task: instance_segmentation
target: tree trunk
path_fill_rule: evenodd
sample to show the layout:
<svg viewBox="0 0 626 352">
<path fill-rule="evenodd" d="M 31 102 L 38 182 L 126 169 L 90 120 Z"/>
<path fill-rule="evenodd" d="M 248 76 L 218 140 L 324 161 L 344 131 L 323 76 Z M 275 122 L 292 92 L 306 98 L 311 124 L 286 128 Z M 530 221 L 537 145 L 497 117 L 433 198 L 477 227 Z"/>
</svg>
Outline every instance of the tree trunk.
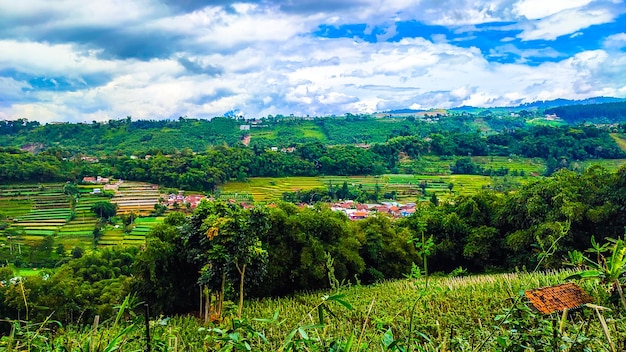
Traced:
<svg viewBox="0 0 626 352">
<path fill-rule="evenodd" d="M 204 292 L 206 292 L 207 296 L 205 299 L 205 304 L 204 311 L 205 309 L 204 315 L 205 313 L 205 323 L 206 325 L 209 321 L 211 315 L 210 312 L 210 303 L 211 305 L 210 294 L 211 294 L 210 289 L 209 291 L 206 285 L 204 287 Z"/>
<path fill-rule="evenodd" d="M 221 319 L 222 315 L 223 301 L 224 301 L 225 289 L 226 273 L 225 270 L 222 274 L 221 293 L 220 291 L 218 306 L 218 310 L 217 308 L 219 318 Z"/>
<path fill-rule="evenodd" d="M 241 318 L 243 305 L 244 295 L 244 278 L 247 264 L 244 263 L 240 268 L 238 264 L 236 264 L 238 270 L 240 274 L 240 278 L 239 297 L 238 318 Z"/>
</svg>

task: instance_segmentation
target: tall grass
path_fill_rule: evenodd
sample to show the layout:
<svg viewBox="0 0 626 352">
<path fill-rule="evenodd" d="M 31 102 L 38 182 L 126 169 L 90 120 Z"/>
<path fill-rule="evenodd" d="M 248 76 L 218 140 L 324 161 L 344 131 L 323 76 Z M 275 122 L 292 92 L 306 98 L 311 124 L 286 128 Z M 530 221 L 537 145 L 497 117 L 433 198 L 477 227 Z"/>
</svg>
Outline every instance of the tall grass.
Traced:
<svg viewBox="0 0 626 352">
<path fill-rule="evenodd" d="M 604 328 L 591 309 L 582 309 L 569 314 L 541 315 L 526 304 L 521 293 L 526 290 L 563 283 L 575 271 L 566 271 L 481 275 L 465 277 L 430 277 L 427 290 L 425 279 L 389 281 L 369 286 L 340 286 L 333 292 L 309 292 L 286 297 L 255 300 L 245 303 L 243 319 L 235 319 L 235 306 L 222 322 L 205 325 L 193 316 L 161 317 L 150 322 L 151 350 L 156 351 L 427 351 L 517 351 L 534 350 L 597 351 L 610 350 L 604 330 L 612 337 L 617 350 L 623 350 L 626 332 L 624 315 L 617 311 L 603 313 L 608 318 Z M 133 301 L 126 298 L 114 320 L 89 327 L 58 327 L 50 322 L 30 327 L 18 324 L 13 334 L 0 339 L 0 349 L 17 350 L 15 346 L 26 346 L 26 342 L 40 346 L 44 349 L 50 346 L 63 346 L 64 350 L 97 351 L 144 351 L 146 340 L 140 317 L 132 313 Z M 592 281 L 580 284 L 601 303 L 605 300 L 606 294 Z"/>
</svg>

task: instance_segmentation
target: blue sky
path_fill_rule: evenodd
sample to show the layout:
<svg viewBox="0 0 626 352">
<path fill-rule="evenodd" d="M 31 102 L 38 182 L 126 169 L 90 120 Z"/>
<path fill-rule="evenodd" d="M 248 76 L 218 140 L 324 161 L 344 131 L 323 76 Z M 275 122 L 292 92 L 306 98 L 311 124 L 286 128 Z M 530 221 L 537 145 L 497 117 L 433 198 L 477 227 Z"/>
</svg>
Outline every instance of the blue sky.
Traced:
<svg viewBox="0 0 626 352">
<path fill-rule="evenodd" d="M 210 118 L 233 110 L 249 118 L 278 114 L 319 115 L 373 112 L 404 108 L 423 109 L 462 106 L 503 106 L 557 98 L 580 99 L 596 96 L 626 97 L 626 4 L 620 0 L 489 0 L 265 0 L 258 1 L 200 0 L 116 0 L 87 2 L 79 0 L 0 0 L 0 119 L 25 118 L 44 122 L 73 121 L 103 121 L 131 116 L 136 119 L 158 119 L 183 117 Z"/>
</svg>

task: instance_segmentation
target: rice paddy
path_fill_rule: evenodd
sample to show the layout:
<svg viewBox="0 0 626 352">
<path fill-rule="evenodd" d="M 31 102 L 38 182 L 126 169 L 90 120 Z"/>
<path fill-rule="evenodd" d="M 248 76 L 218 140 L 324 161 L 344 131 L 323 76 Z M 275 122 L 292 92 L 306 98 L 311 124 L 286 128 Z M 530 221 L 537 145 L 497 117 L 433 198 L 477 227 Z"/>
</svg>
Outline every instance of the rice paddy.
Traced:
<svg viewBox="0 0 626 352">
<path fill-rule="evenodd" d="M 70 197 L 63 192 L 64 183 L 50 183 L 48 184 L 21 184 L 0 186 L 0 214 L 6 217 L 5 222 L 9 225 L 0 232 L 0 245 L 4 248 L 9 242 L 30 245 L 39 243 L 47 236 L 54 236 L 55 244 L 63 244 L 65 248 L 81 247 L 90 249 L 93 245 L 93 233 L 97 220 L 96 216 L 90 209 L 95 202 L 109 199 L 103 197 L 102 185 L 79 185 L 80 196 L 73 203 Z M 118 203 L 118 214 L 128 214 L 133 212 L 139 216 L 149 216 L 160 196 L 157 186 L 139 182 L 123 182 L 118 188 L 111 202 Z M 145 217 L 137 217 L 129 234 L 118 227 L 108 225 L 97 245 L 140 245 L 145 243 L 145 236 L 152 227 L 161 222 L 163 218 Z"/>
<path fill-rule="evenodd" d="M 381 195 L 395 191 L 397 201 L 414 202 L 424 198 L 421 194 L 420 183 L 425 182 L 427 195 L 434 192 L 440 197 L 445 197 L 453 193 L 457 195 L 473 194 L 488 187 L 494 180 L 488 176 L 472 175 L 434 175 L 385 174 L 378 176 L 326 176 L 312 177 L 252 178 L 246 182 L 230 182 L 220 187 L 220 197 L 228 199 L 245 200 L 260 202 L 271 202 L 281 200 L 284 192 L 294 192 L 299 190 L 326 189 L 330 186 L 341 186 L 345 182 L 352 187 L 357 187 L 369 191 L 373 191 L 378 187 Z M 531 177 L 515 177 L 523 182 L 527 182 Z M 449 188 L 451 183 L 453 188 L 451 193 Z"/>
</svg>

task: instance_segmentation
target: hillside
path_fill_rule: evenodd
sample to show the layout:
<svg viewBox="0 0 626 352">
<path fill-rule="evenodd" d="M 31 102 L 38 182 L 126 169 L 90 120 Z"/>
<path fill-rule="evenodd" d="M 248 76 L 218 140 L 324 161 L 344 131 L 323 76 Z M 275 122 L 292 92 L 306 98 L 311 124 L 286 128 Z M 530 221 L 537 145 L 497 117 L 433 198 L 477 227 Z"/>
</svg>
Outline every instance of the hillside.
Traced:
<svg viewBox="0 0 626 352">
<path fill-rule="evenodd" d="M 545 110 L 545 114 L 554 114 L 568 123 L 573 124 L 585 122 L 596 123 L 620 123 L 626 121 L 626 102 L 614 102 L 612 103 L 562 106 Z"/>
<path fill-rule="evenodd" d="M 405 109 L 370 115 L 366 114 L 318 117 L 270 116 L 258 119 L 246 119 L 239 117 L 217 117 L 210 120 L 182 118 L 175 120 L 134 120 L 130 117 L 106 122 L 78 123 L 51 123 L 42 125 L 35 121 L 20 119 L 13 121 L 0 121 L 0 147 L 15 147 L 35 152 L 55 148 L 70 154 L 107 155 L 155 154 L 159 151 L 167 154 L 187 149 L 193 152 L 202 152 L 211 147 L 220 145 L 239 146 L 244 145 L 257 148 L 290 147 L 299 144 L 318 142 L 328 145 L 364 145 L 387 142 L 392 137 L 414 135 L 426 137 L 434 133 L 446 134 L 473 131 L 478 131 L 484 136 L 541 125 L 561 125 L 565 123 L 574 125 L 581 122 L 618 123 L 626 120 L 626 103 L 616 98 L 601 97 L 582 101 L 559 100 L 520 105 L 516 107 L 498 107 L 488 108 L 462 107 L 446 110 L 440 109 L 424 111 Z M 548 114 L 556 114 L 561 119 L 545 118 L 543 109 Z M 606 101 L 610 103 L 592 104 Z"/>
</svg>

